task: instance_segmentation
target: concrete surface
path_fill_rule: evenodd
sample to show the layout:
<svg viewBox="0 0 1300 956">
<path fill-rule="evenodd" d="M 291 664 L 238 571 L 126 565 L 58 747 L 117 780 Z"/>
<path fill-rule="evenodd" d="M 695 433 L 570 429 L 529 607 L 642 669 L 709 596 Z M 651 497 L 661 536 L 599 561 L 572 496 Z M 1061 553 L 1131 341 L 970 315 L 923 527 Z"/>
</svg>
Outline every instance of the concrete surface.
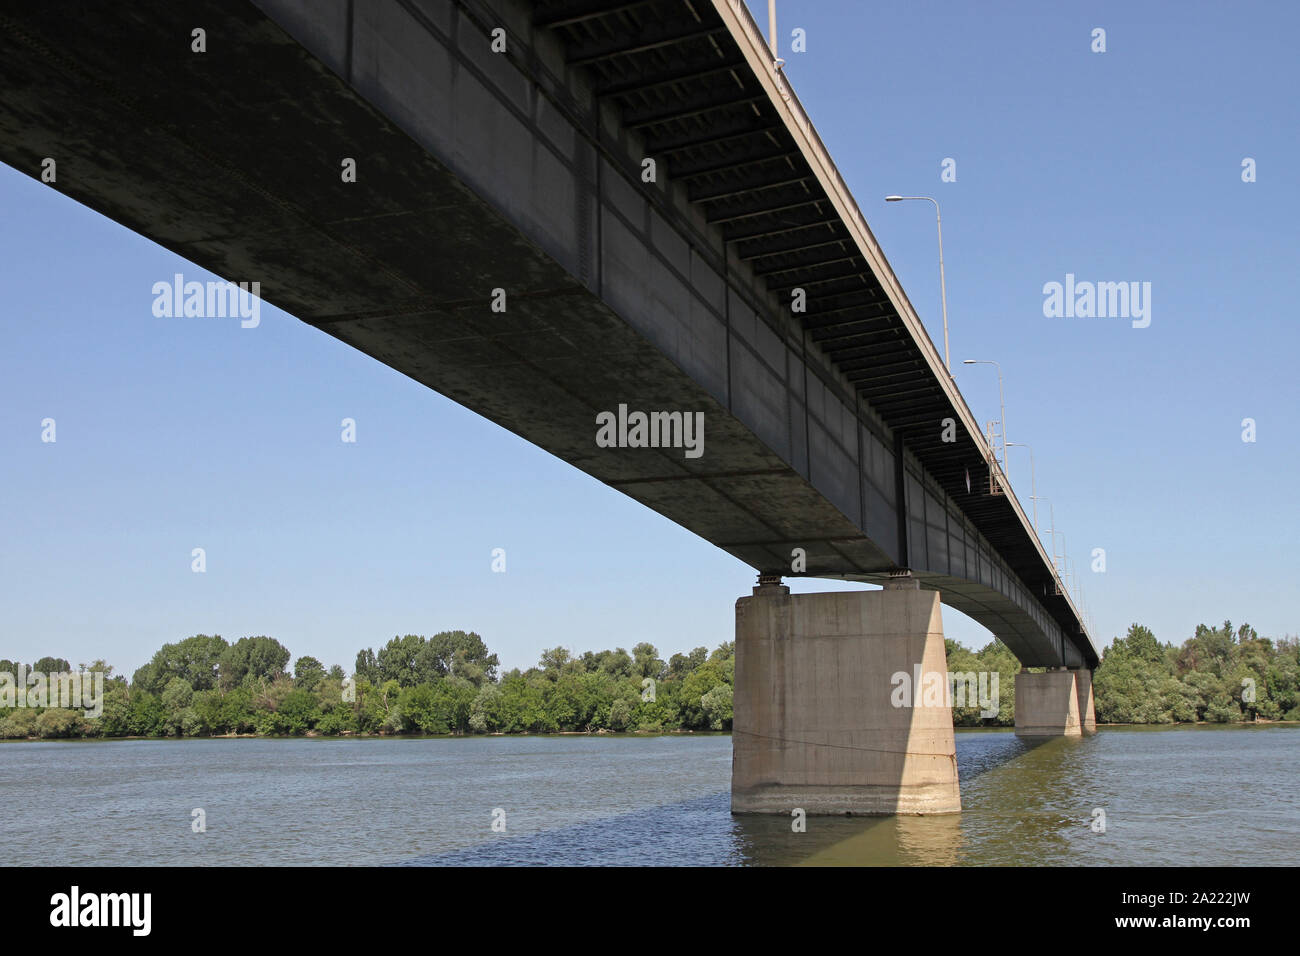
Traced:
<svg viewBox="0 0 1300 956">
<path fill-rule="evenodd" d="M 1040 736 L 1081 736 L 1080 703 L 1076 672 L 1071 670 L 1055 670 L 1042 673 L 1020 673 L 1016 675 L 1015 692 L 1015 732 L 1017 736 L 1029 737 Z M 1089 671 L 1088 699 L 1091 704 L 1091 683 Z"/>
<path fill-rule="evenodd" d="M 893 590 L 789 595 L 787 587 L 767 586 L 736 602 L 736 662 L 733 737 L 732 812 L 789 814 L 798 807 L 808 815 L 953 813 L 961 809 L 950 706 L 896 706 L 894 674 L 913 675 L 918 664 L 922 672 L 947 674 L 939 595 L 926 590 Z"/>
</svg>

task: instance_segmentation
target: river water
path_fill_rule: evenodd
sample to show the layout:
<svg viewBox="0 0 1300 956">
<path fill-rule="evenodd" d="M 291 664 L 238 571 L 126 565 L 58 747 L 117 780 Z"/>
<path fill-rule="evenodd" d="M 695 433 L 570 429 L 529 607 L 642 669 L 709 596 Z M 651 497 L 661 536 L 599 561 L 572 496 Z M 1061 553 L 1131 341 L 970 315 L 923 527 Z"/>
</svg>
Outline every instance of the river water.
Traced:
<svg viewBox="0 0 1300 956">
<path fill-rule="evenodd" d="M 1240 727 L 1105 728 L 1096 737 L 1028 744 L 1008 732 L 957 732 L 963 812 L 941 817 L 808 818 L 806 832 L 796 834 L 785 817 L 732 817 L 729 812 L 730 736 L 723 735 L 646 737 L 478 737 L 458 739 L 256 739 L 15 742 L 0 744 L 0 800 L 8 845 L 31 850 L 17 864 L 344 865 L 646 865 L 926 864 L 931 865 L 1294 865 L 1300 861 L 1300 726 Z M 1095 832 L 1096 809 L 1105 813 L 1105 832 Z M 206 832 L 193 832 L 199 808 Z"/>
</svg>

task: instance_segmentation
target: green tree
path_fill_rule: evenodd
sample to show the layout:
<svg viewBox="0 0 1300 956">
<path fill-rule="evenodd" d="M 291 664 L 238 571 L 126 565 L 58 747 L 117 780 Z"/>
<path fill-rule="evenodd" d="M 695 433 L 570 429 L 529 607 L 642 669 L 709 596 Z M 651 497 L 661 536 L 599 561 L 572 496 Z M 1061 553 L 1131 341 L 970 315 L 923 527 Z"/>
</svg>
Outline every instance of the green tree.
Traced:
<svg viewBox="0 0 1300 956">
<path fill-rule="evenodd" d="M 308 691 L 314 690 L 326 676 L 325 668 L 318 659 L 308 656 L 298 657 L 295 664 L 294 675 L 294 685 Z"/>
<path fill-rule="evenodd" d="M 226 733 L 243 734 L 253 732 L 256 728 L 256 716 L 254 711 L 252 691 L 246 687 L 236 687 L 228 692 L 221 698 L 220 715 L 217 723 Z"/>
<path fill-rule="evenodd" d="M 0 719 L 0 738 L 13 739 L 25 739 L 38 736 L 38 723 L 39 715 L 36 709 L 25 708 L 15 708 Z"/>
<path fill-rule="evenodd" d="M 224 732 L 223 711 L 224 698 L 220 692 L 215 690 L 204 690 L 194 692 L 189 709 L 191 713 L 187 726 L 183 721 L 182 730 L 186 736 L 193 736 L 217 734 Z"/>
<path fill-rule="evenodd" d="M 485 683 L 478 691 L 471 703 L 468 721 L 468 727 L 471 732 L 483 734 L 496 731 L 500 726 L 500 714 L 502 694 L 499 685 L 492 683 Z"/>
<path fill-rule="evenodd" d="M 728 683 L 721 683 L 716 685 L 701 698 L 701 708 L 708 725 L 709 729 L 717 731 L 730 730 L 733 717 L 733 686 Z"/>
<path fill-rule="evenodd" d="M 180 735 L 183 731 L 185 714 L 192 702 L 194 695 L 194 688 L 183 678 L 178 676 L 170 679 L 161 694 L 161 698 L 164 715 L 162 731 L 169 735 Z"/>
<path fill-rule="evenodd" d="M 1221 676 L 1224 669 L 1232 659 L 1235 642 L 1235 635 L 1230 622 L 1226 620 L 1221 628 L 1211 628 L 1203 624 L 1197 626 L 1195 635 L 1184 644 L 1178 658 L 1179 674 L 1189 671 L 1199 671 Z"/>
<path fill-rule="evenodd" d="M 632 650 L 632 654 L 634 662 L 634 672 L 642 677 L 649 677 L 656 680 L 663 679 L 666 667 L 665 662 L 658 657 L 658 649 L 647 641 L 635 645 Z"/>
<path fill-rule="evenodd" d="M 602 651 L 593 655 L 593 666 L 587 665 L 586 670 L 599 670 L 617 679 L 628 677 L 633 674 L 635 665 L 633 658 L 624 648 L 618 647 L 611 651 Z"/>
<path fill-rule="evenodd" d="M 428 660 L 421 662 L 420 657 L 426 646 L 427 642 L 424 636 L 409 634 L 402 637 L 396 637 L 389 641 L 376 655 L 377 673 L 377 683 L 396 681 L 399 687 L 411 687 L 421 682 L 420 665 L 424 663 L 426 668 L 430 667 Z M 428 677 L 434 676 L 431 672 Z"/>
<path fill-rule="evenodd" d="M 220 659 L 220 682 L 225 690 L 242 684 L 275 681 L 284 674 L 291 655 L 288 649 L 275 639 L 265 636 L 241 638 L 224 651 Z"/>
<path fill-rule="evenodd" d="M 687 655 L 678 653 L 671 656 L 667 666 L 666 679 L 675 680 L 683 679 L 705 662 L 710 654 L 706 647 L 697 647 Z"/>
<path fill-rule="evenodd" d="M 721 725 L 713 727 L 714 720 L 722 721 L 721 715 L 725 710 L 727 722 L 731 719 L 731 694 L 729 690 L 723 695 L 712 693 L 721 686 L 731 687 L 728 677 L 728 666 L 734 667 L 734 660 L 714 657 L 710 659 L 690 673 L 680 684 L 680 693 L 676 696 L 681 712 L 681 724 L 684 728 L 701 730 L 723 729 Z"/>
<path fill-rule="evenodd" d="M 1164 649 L 1158 642 L 1150 629 L 1135 623 L 1129 627 L 1125 638 L 1117 638 L 1107 652 L 1132 658 L 1154 664 L 1164 660 Z"/>
<path fill-rule="evenodd" d="M 91 722 L 95 725 L 93 731 L 97 736 L 112 737 L 126 736 L 131 733 L 130 724 L 130 692 L 124 680 L 115 680 L 106 683 L 101 717 Z"/>
<path fill-rule="evenodd" d="M 166 715 L 161 699 L 156 695 L 144 690 L 133 688 L 131 692 L 129 726 L 130 734 L 134 736 L 155 736 L 164 732 L 164 722 Z"/>
<path fill-rule="evenodd" d="M 548 680 L 557 681 L 566 669 L 571 669 L 572 659 L 570 652 L 567 648 L 559 646 L 542 650 L 539 662 L 539 667 Z"/>
<path fill-rule="evenodd" d="M 425 649 L 425 667 L 431 667 L 433 672 L 429 677 L 454 675 L 464 678 L 479 687 L 486 681 L 495 681 L 499 664 L 498 656 L 490 652 L 478 633 L 455 630 L 441 632 L 430 638 Z"/>
<path fill-rule="evenodd" d="M 209 689 L 217 685 L 219 663 L 228 646 L 222 637 L 198 634 L 175 643 L 164 644 L 148 663 L 136 671 L 131 684 L 154 694 L 160 694 L 172 679 L 179 677 L 194 689 Z"/>
<path fill-rule="evenodd" d="M 62 708 L 50 708 L 42 711 L 36 719 L 36 729 L 37 735 L 43 738 L 64 738 L 81 736 L 83 728 L 82 717 L 78 711 Z"/>
<path fill-rule="evenodd" d="M 440 707 L 434 686 L 426 683 L 404 688 L 400 692 L 398 704 L 404 726 L 412 731 L 424 734 L 449 734 L 449 725 L 445 714 Z"/>
<path fill-rule="evenodd" d="M 362 649 L 357 655 L 354 668 L 354 674 L 358 680 L 363 679 L 373 684 L 379 681 L 379 673 L 376 656 L 372 649 Z"/>
<path fill-rule="evenodd" d="M 301 735 L 311 730 L 320 716 L 319 707 L 315 695 L 303 688 L 293 687 L 278 703 L 277 708 L 269 721 L 273 733 L 280 735 Z"/>
</svg>

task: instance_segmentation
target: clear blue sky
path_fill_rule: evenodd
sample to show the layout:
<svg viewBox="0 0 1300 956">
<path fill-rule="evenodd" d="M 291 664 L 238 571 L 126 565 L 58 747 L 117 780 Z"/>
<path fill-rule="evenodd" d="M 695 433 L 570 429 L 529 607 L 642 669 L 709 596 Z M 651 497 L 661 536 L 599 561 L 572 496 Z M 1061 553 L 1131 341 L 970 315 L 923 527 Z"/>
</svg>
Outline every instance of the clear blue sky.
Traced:
<svg viewBox="0 0 1300 956">
<path fill-rule="evenodd" d="M 1179 643 L 1201 622 L 1248 621 L 1268 636 L 1300 633 L 1296 546 L 1300 392 L 1296 367 L 1300 190 L 1296 187 L 1299 6 L 1288 3 L 879 3 L 780 0 L 780 26 L 788 74 L 935 341 L 942 342 L 932 206 L 883 203 L 886 193 L 934 195 L 942 204 L 955 378 L 980 421 L 998 416 L 994 369 L 957 365 L 962 358 L 997 359 L 1006 373 L 1008 438 L 1034 445 L 1039 494 L 1051 497 L 1104 644 L 1136 620 Z M 12 169 L 0 166 L 0 278 L 5 318 L 0 364 L 0 658 L 105 658 L 129 673 L 163 643 L 197 633 L 272 634 L 292 650 L 351 668 L 357 650 L 405 633 L 474 628 L 510 667 L 534 664 L 542 648 L 562 643 L 578 651 L 650 641 L 666 654 L 733 639 L 733 602 L 753 585 L 753 572 L 730 556 L 492 424 L 266 304 L 255 331 L 228 320 L 153 318 L 153 282 L 209 275 Z M 1151 282 L 1152 324 L 1139 330 L 1123 319 L 1045 319 L 1042 286 L 1069 273 L 1086 280 Z M 982 627 L 945 608 L 947 634 L 975 647 L 990 639 Z M 1011 449 L 1012 480 L 1028 507 L 1029 455 Z M 339 441 L 342 418 L 357 419 L 357 444 Z M 807 31 L 807 53 L 787 52 L 794 27 Z M 1106 548 L 1107 573 L 1088 571 L 1093 547 Z M 492 548 L 507 549 L 507 573 L 491 573 Z M 207 573 L 190 572 L 193 547 L 206 548 Z M 57 419 L 57 444 L 39 441 L 45 417 Z M 1106 29 L 1107 53 L 1090 52 L 1093 28 Z M 1256 159 L 1258 182 L 1242 183 L 1242 158 Z M 1244 417 L 1257 420 L 1258 441 L 1241 442 Z M 940 182 L 941 161 L 956 160 L 957 182 Z M 796 591 L 836 586 L 797 581 Z"/>
</svg>

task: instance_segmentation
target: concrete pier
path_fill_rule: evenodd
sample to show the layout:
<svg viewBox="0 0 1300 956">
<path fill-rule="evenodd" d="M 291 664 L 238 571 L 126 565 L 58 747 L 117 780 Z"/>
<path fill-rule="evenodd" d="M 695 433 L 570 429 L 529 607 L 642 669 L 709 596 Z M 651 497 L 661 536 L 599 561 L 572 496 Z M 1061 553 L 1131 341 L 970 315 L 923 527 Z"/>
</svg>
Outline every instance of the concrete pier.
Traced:
<svg viewBox="0 0 1300 956">
<path fill-rule="evenodd" d="M 1096 722 L 1091 670 L 1080 669 L 1074 671 L 1076 683 L 1076 693 L 1079 710 L 1081 731 L 1083 735 L 1096 734 Z"/>
<path fill-rule="evenodd" d="M 732 813 L 789 813 L 799 807 L 809 815 L 861 814 L 866 815 L 951 813 L 961 811 L 951 711 L 945 694 L 926 698 L 921 687 L 914 687 L 916 675 L 939 675 L 946 689 L 946 659 L 938 592 L 918 590 L 910 579 L 897 589 L 792 595 L 787 587 L 769 583 L 736 603 L 736 661 L 733 736 Z"/>
<path fill-rule="evenodd" d="M 1022 672 L 1016 675 L 1015 695 L 1015 731 L 1018 736 L 1080 736 L 1097 732 L 1093 702 L 1091 671 L 1059 669 L 1040 673 Z"/>
</svg>

